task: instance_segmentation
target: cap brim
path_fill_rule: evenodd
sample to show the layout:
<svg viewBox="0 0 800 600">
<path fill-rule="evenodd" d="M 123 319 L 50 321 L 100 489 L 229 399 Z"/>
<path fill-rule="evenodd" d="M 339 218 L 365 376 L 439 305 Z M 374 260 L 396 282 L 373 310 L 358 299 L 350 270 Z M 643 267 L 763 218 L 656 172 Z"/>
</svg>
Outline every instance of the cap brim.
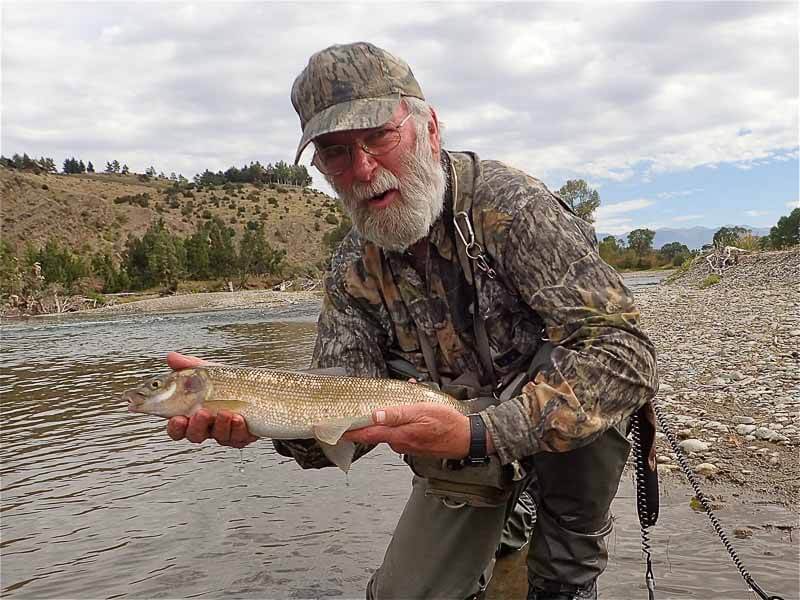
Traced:
<svg viewBox="0 0 800 600">
<path fill-rule="evenodd" d="M 391 120 L 401 100 L 400 95 L 390 97 L 359 99 L 349 101 L 334 105 L 317 114 L 307 123 L 297 149 L 294 165 L 298 164 L 301 155 L 308 144 L 318 136 L 333 132 L 362 129 L 367 129 L 381 126 Z"/>
</svg>

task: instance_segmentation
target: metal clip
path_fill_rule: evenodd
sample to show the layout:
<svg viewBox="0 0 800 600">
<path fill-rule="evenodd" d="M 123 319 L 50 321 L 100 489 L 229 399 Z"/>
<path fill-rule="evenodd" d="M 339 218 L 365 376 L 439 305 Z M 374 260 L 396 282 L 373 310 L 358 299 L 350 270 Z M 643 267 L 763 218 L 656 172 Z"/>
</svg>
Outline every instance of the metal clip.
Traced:
<svg viewBox="0 0 800 600">
<path fill-rule="evenodd" d="M 475 239 L 474 231 L 469 216 L 466 211 L 462 211 L 455 214 L 453 218 L 453 222 L 457 233 L 465 247 L 466 256 L 474 261 L 477 267 L 487 275 L 491 279 L 495 279 L 497 275 L 495 270 L 489 265 L 484 254 L 484 249 Z M 460 226 L 457 218 L 461 217 L 466 225 L 468 235 L 465 235 Z"/>
<path fill-rule="evenodd" d="M 464 244 L 468 250 L 475 244 L 475 239 L 474 234 L 468 214 L 464 211 L 454 214 L 453 220 L 456 231 Z M 458 223 L 458 217 L 462 217 L 466 224 L 469 236 L 469 239 L 465 236 Z"/>
</svg>

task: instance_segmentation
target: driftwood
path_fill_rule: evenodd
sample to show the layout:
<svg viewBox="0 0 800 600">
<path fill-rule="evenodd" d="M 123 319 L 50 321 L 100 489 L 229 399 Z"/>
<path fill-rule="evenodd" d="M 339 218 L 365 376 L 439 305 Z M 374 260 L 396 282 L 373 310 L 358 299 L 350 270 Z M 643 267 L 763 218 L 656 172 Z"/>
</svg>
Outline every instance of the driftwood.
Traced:
<svg viewBox="0 0 800 600">
<path fill-rule="evenodd" d="M 59 297 L 58 292 L 40 297 L 33 295 L 21 295 L 13 294 L 9 295 L 0 312 L 7 316 L 11 315 L 26 316 L 49 314 L 58 314 L 96 308 L 98 303 L 97 299 L 76 295 Z"/>
<path fill-rule="evenodd" d="M 728 269 L 734 265 L 738 264 L 740 255 L 750 252 L 733 246 L 726 246 L 723 248 L 719 247 L 715 247 L 710 254 L 706 255 L 705 258 L 710 273 L 721 275 Z"/>
<path fill-rule="evenodd" d="M 286 291 L 296 285 L 296 289 L 304 291 L 311 291 L 315 289 L 320 285 L 320 281 L 316 279 L 306 278 L 295 278 L 297 279 L 283 281 L 271 287 L 271 291 Z"/>
</svg>

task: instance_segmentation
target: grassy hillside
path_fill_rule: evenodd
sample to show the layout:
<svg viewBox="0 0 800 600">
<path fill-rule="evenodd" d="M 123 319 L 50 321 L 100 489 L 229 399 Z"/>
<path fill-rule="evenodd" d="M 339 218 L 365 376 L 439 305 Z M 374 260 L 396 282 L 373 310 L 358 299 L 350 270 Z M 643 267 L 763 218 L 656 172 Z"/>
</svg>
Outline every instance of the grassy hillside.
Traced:
<svg viewBox="0 0 800 600">
<path fill-rule="evenodd" d="M 172 181 L 161 179 L 142 181 L 137 175 L 93 174 L 34 174 L 0 167 L 0 192 L 2 196 L 0 219 L 2 238 L 21 250 L 28 241 L 40 247 L 49 239 L 55 239 L 84 256 L 107 250 L 117 255 L 124 249 L 128 235 L 142 236 L 154 219 L 163 218 L 168 228 L 179 235 L 188 236 L 205 220 L 217 216 L 236 230 L 238 240 L 249 221 L 263 223 L 270 246 L 287 251 L 286 262 L 290 273 L 318 274 L 329 254 L 322 241 L 324 234 L 334 228 L 341 216 L 335 200 L 320 192 L 281 184 L 237 184 L 170 191 L 174 186 Z"/>
</svg>

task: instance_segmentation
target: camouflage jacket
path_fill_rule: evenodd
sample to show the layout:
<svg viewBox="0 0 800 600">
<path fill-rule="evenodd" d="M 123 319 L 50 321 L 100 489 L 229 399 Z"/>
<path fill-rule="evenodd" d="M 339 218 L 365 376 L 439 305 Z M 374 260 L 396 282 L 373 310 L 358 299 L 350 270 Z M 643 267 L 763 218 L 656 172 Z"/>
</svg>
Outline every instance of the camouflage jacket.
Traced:
<svg viewBox="0 0 800 600">
<path fill-rule="evenodd" d="M 654 347 L 641 329 L 631 293 L 618 274 L 600 259 L 592 227 L 569 210 L 541 181 L 496 161 L 476 161 L 472 205 L 473 225 L 482 228 L 488 259 L 498 274 L 494 280 L 475 269 L 481 318 L 485 321 L 494 368 L 499 379 L 525 370 L 546 336 L 555 346 L 548 363 L 518 395 L 481 413 L 503 464 L 543 451 L 567 451 L 588 443 L 632 413 L 654 395 L 657 385 Z M 453 379 L 468 371 L 487 378 L 477 352 L 472 320 L 473 294 L 457 256 L 450 195 L 448 191 L 443 215 L 430 230 L 427 269 L 416 269 L 411 254 L 386 252 L 351 231 L 338 249 L 325 279 L 325 294 L 312 363 L 313 368 L 344 367 L 351 375 L 387 377 L 387 359 L 401 356 L 423 373 L 427 371 L 418 336 L 425 336 L 435 353 L 440 376 Z M 313 440 L 275 441 L 279 453 L 292 456 L 305 468 L 331 465 Z M 452 154 L 454 175 L 461 181 L 469 154 Z M 370 448 L 359 448 L 359 456 Z"/>
</svg>

